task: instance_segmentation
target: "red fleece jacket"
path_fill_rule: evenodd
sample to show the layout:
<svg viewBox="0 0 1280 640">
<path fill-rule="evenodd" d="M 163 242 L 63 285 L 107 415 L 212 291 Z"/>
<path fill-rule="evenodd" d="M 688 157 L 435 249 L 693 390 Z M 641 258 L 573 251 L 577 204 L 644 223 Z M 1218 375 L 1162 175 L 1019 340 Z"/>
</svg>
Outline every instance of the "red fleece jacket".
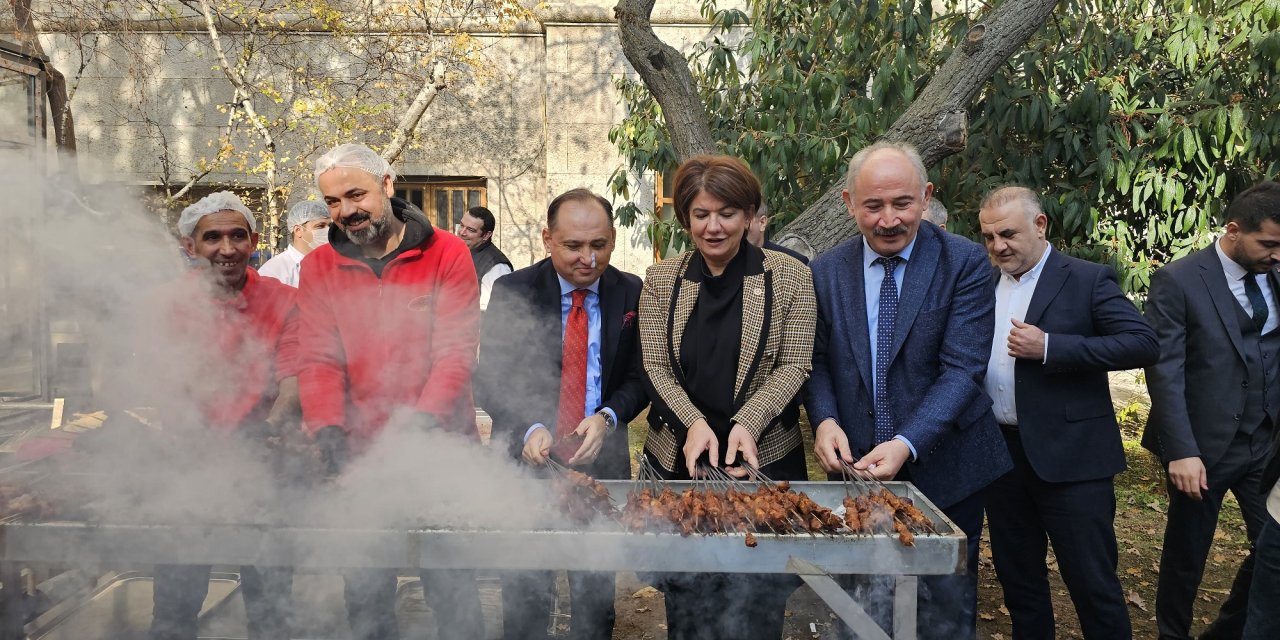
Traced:
<svg viewBox="0 0 1280 640">
<path fill-rule="evenodd" d="M 364 262 L 342 254 L 331 244 L 316 249 L 302 262 L 299 293 L 300 318 L 299 383 L 305 425 L 313 433 L 326 426 L 339 426 L 349 435 L 365 439 L 379 432 L 395 412 L 409 410 L 433 415 L 449 430 L 476 437 L 471 381 L 478 341 L 479 292 L 473 263 L 466 245 L 456 236 L 434 229 L 414 210 L 418 224 L 425 225 L 425 240 L 387 262 L 380 277 Z"/>
<path fill-rule="evenodd" d="M 161 294 L 170 306 L 173 335 L 166 338 L 173 344 L 180 344 L 192 367 L 204 372 L 204 376 L 186 375 L 187 394 L 197 406 L 206 424 L 216 429 L 234 430 L 251 420 L 264 420 L 277 395 L 277 381 L 297 375 L 298 327 L 294 289 L 273 279 L 261 277 L 249 267 L 245 287 L 233 298 L 214 296 L 198 272 L 192 272 L 165 288 Z"/>
</svg>

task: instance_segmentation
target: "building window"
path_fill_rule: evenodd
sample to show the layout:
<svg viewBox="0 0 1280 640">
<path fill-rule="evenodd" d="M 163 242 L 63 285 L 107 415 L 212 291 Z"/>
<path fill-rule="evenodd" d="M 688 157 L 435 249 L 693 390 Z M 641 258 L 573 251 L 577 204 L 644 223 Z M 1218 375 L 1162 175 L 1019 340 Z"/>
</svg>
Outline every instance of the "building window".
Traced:
<svg viewBox="0 0 1280 640">
<path fill-rule="evenodd" d="M 461 221 L 462 214 L 469 208 L 480 206 L 487 206 L 487 181 L 484 177 L 448 178 L 422 177 L 406 177 L 397 179 L 395 193 L 396 197 L 406 200 L 421 209 L 436 227 L 453 232 Z"/>
<path fill-rule="evenodd" d="M 673 190 L 674 186 L 674 179 L 668 179 L 667 174 L 660 172 L 655 172 L 655 186 L 654 191 L 655 203 L 654 210 L 658 219 L 662 220 L 675 219 Z"/>
</svg>

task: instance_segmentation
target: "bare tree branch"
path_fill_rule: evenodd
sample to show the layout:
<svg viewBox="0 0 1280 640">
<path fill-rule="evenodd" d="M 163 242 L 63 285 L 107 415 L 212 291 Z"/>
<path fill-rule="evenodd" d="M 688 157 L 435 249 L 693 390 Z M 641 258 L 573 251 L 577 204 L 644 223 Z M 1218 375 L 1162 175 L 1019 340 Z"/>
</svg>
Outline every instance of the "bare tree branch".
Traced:
<svg viewBox="0 0 1280 640">
<path fill-rule="evenodd" d="M 412 133 L 418 126 L 426 110 L 446 86 L 445 77 L 445 65 L 438 61 L 433 66 L 432 72 L 425 80 L 416 97 L 405 111 L 394 131 L 392 139 L 381 154 L 389 163 L 393 163 L 401 154 L 405 148 Z"/>
<path fill-rule="evenodd" d="M 217 27 L 209 0 L 199 0 L 200 7 L 212 45 L 224 74 L 234 87 L 237 106 L 243 110 L 251 126 L 257 131 L 271 160 L 267 162 L 264 170 L 267 229 L 267 238 L 275 238 L 279 222 L 279 213 L 276 172 L 276 145 L 273 135 L 257 112 L 252 98 L 253 92 L 246 79 L 245 70 L 249 56 L 242 56 L 235 67 L 229 64 Z"/>
</svg>

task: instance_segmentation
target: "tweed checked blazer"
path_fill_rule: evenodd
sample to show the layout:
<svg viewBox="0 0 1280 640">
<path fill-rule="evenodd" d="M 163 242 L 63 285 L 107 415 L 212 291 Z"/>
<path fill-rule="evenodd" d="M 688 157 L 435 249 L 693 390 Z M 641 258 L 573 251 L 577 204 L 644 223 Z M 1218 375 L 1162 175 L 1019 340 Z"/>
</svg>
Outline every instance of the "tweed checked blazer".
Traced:
<svg viewBox="0 0 1280 640">
<path fill-rule="evenodd" d="M 741 345 L 735 384 L 735 411 L 733 422 L 744 427 L 757 439 L 759 465 L 777 461 L 803 443 L 797 424 L 784 425 L 777 419 L 805 383 L 811 370 L 816 306 L 810 270 L 789 255 L 769 250 L 758 250 L 764 260 L 744 278 Z M 699 284 L 685 277 L 693 251 L 649 267 L 639 302 L 641 352 L 653 405 L 648 418 L 650 429 L 644 447 L 670 472 L 677 468 L 687 428 L 703 416 L 690 399 L 683 385 L 684 376 L 679 359 L 679 346 L 699 295 Z"/>
</svg>

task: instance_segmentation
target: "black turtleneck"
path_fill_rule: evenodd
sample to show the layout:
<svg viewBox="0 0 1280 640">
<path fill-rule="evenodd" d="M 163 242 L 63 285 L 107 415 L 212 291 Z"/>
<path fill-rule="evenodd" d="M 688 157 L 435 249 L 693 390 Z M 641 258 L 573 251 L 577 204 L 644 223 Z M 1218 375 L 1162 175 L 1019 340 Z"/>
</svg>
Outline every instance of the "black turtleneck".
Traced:
<svg viewBox="0 0 1280 640">
<path fill-rule="evenodd" d="M 719 276 L 712 275 L 700 253 L 694 253 L 684 277 L 699 284 L 698 299 L 685 328 L 680 347 L 680 363 L 685 375 L 686 391 L 694 405 L 702 412 L 722 443 L 726 443 L 735 412 L 735 385 L 741 347 L 744 279 L 747 274 L 748 253 L 761 251 L 744 240 L 740 248 Z"/>
</svg>

